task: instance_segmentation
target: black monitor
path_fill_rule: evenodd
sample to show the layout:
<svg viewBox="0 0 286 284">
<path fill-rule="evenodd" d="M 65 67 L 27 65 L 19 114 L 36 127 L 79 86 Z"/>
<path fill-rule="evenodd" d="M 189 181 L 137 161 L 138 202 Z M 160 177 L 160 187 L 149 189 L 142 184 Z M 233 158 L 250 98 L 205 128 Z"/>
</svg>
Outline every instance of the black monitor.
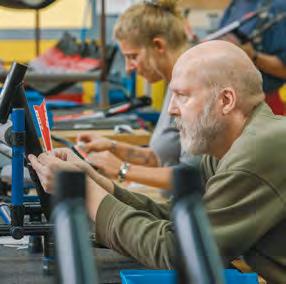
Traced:
<svg viewBox="0 0 286 284">
<path fill-rule="evenodd" d="M 14 61 L 4 83 L 2 91 L 0 95 L 0 123 L 5 124 L 7 121 L 10 113 L 13 108 L 24 108 L 25 112 L 25 125 L 26 129 L 25 144 L 25 153 L 26 159 L 29 154 L 33 154 L 37 157 L 42 151 L 42 147 L 37 135 L 37 133 L 34 125 L 29 107 L 26 99 L 24 87 L 23 82 L 24 77 L 27 70 L 27 66 L 22 64 L 16 63 Z M 50 195 L 45 192 L 35 172 L 32 167 L 28 165 L 29 172 L 32 179 L 35 185 L 36 190 L 39 197 L 42 208 L 45 215 L 47 219 L 49 219 L 51 206 L 50 205 Z"/>
</svg>

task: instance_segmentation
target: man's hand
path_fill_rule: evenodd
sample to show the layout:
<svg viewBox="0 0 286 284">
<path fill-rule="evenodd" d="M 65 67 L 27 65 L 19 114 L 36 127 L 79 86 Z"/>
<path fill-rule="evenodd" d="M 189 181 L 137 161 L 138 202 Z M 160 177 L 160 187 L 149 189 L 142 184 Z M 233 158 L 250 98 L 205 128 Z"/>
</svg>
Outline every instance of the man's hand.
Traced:
<svg viewBox="0 0 286 284">
<path fill-rule="evenodd" d="M 67 148 L 57 148 L 52 151 L 52 153 L 53 155 L 58 158 L 64 161 L 70 162 L 72 164 L 76 166 L 88 174 L 89 174 L 90 168 L 89 164 L 77 156 L 71 149 Z"/>
<path fill-rule="evenodd" d="M 37 157 L 33 155 L 29 155 L 28 157 L 34 170 L 35 170 L 43 187 L 46 192 L 51 193 L 53 192 L 56 173 L 60 171 L 79 171 L 82 169 L 76 165 L 77 162 L 75 157 L 66 149 L 61 149 L 53 153 L 42 153 Z M 95 221 L 97 212 L 99 207 L 101 203 L 108 193 L 92 179 L 89 177 L 87 177 L 87 186 L 86 191 L 87 193 L 86 204 L 89 215 L 92 220 Z"/>
<path fill-rule="evenodd" d="M 106 150 L 111 150 L 112 146 L 112 140 L 102 137 L 98 135 L 94 134 L 84 133 L 86 134 L 79 134 L 77 138 L 77 143 L 82 142 L 84 142 L 80 146 L 82 150 L 88 153 L 93 151 L 97 152 L 108 151 Z"/>
<path fill-rule="evenodd" d="M 97 153 L 91 153 L 87 158 L 88 162 L 93 166 L 98 169 L 99 169 L 102 174 L 111 178 L 114 179 L 118 177 L 119 170 L 122 163 L 122 161 L 108 151 L 103 151 L 105 152 Z"/>
<path fill-rule="evenodd" d="M 58 148 L 53 151 L 53 153 L 57 158 L 70 163 L 78 168 L 82 171 L 84 172 L 92 179 L 102 187 L 110 193 L 113 194 L 114 187 L 112 181 L 101 175 L 94 169 L 92 164 L 91 163 L 90 165 L 88 160 L 85 161 L 79 158 L 71 149 L 65 148 Z"/>
<path fill-rule="evenodd" d="M 67 161 L 62 160 L 54 155 L 53 153 L 42 153 L 37 157 L 33 155 L 29 155 L 28 157 L 34 170 L 35 170 L 43 187 L 46 192 L 51 193 L 52 193 L 55 178 L 55 174 L 60 171 L 80 171 L 81 169 L 74 164 Z"/>
</svg>

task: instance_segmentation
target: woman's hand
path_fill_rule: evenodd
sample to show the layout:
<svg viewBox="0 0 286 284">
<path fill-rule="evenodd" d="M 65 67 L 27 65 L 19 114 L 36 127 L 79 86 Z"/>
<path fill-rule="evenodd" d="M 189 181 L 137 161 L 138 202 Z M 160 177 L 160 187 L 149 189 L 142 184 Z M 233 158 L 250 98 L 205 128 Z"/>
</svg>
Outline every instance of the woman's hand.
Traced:
<svg viewBox="0 0 286 284">
<path fill-rule="evenodd" d="M 118 175 L 122 161 L 108 151 L 103 151 L 105 152 L 96 153 L 92 153 L 88 155 L 87 159 L 90 164 L 96 168 L 104 175 L 113 179 L 117 179 Z"/>
<path fill-rule="evenodd" d="M 85 134 L 79 134 L 77 138 L 77 143 L 80 144 L 81 149 L 86 152 L 88 153 L 94 151 L 94 152 L 98 152 L 107 151 L 112 149 L 112 140 L 100 136 L 95 134 L 83 133 Z"/>
</svg>

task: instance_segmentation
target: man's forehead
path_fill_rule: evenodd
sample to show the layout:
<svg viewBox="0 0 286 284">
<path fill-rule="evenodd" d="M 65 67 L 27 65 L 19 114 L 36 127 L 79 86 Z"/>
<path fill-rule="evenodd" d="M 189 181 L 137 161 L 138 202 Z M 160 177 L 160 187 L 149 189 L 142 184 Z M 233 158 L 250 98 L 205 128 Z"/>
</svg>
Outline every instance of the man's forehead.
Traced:
<svg viewBox="0 0 286 284">
<path fill-rule="evenodd" d="M 197 74 L 200 69 L 200 65 L 198 61 L 199 60 L 194 60 L 188 59 L 190 60 L 183 60 L 188 58 L 185 56 L 184 56 L 180 58 L 179 59 L 176 63 L 173 69 L 172 76 L 173 77 L 175 78 L 180 77 L 189 77 L 193 75 L 191 74 Z"/>
<path fill-rule="evenodd" d="M 191 71 L 190 68 L 186 68 L 186 66 L 182 66 L 180 69 L 178 65 L 173 71 L 171 80 L 170 85 L 171 90 L 180 92 L 184 93 L 182 92 L 189 90 L 191 86 L 193 83 L 193 79 L 194 79 Z"/>
<path fill-rule="evenodd" d="M 182 58 L 179 58 L 175 64 L 173 68 L 173 74 L 175 75 L 179 75 L 181 73 L 185 72 L 186 66 L 187 65 L 183 64 Z"/>
<path fill-rule="evenodd" d="M 191 85 L 189 81 L 188 81 L 186 77 L 182 76 L 177 76 L 179 77 L 173 76 L 169 86 L 171 90 L 172 91 L 178 93 L 185 93 L 191 90 Z"/>
</svg>

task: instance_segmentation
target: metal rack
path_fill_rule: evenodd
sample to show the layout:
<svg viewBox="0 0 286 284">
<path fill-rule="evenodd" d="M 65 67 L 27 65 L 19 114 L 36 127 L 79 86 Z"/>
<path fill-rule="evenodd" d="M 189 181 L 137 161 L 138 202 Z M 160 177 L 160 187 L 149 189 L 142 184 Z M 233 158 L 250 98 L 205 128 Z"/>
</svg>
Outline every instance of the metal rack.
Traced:
<svg viewBox="0 0 286 284">
<path fill-rule="evenodd" d="M 106 38 L 106 21 L 105 4 L 105 0 L 101 0 L 100 23 L 101 60 L 103 62 L 101 70 L 98 70 L 86 73 L 75 72 L 66 74 L 67 73 L 60 74 L 40 73 L 32 71 L 27 71 L 25 78 L 25 82 L 29 83 L 37 81 L 44 82 L 74 82 L 93 81 L 100 80 L 100 107 L 107 107 L 109 104 L 107 92 L 107 72 L 106 59 L 107 55 Z M 48 6 L 44 5 L 40 7 L 31 7 L 23 6 L 19 7 L 15 6 L 14 8 L 28 9 L 28 8 L 36 10 L 36 17 L 35 36 L 36 50 L 38 55 L 40 51 L 39 44 L 40 38 L 40 34 L 39 32 L 40 28 L 39 9 Z M 95 34 L 95 28 L 98 21 L 97 20 L 96 6 L 97 0 L 92 0 L 91 4 L 92 10 L 92 25 L 91 29 Z M 4 81 L 6 77 L 8 72 L 4 71 L 0 72 L 0 82 Z M 9 3 L 7 1 L 0 0 L 0 6 L 6 1 L 8 5 Z M 56 2 L 54 1 L 48 1 L 42 1 L 50 4 Z"/>
</svg>

